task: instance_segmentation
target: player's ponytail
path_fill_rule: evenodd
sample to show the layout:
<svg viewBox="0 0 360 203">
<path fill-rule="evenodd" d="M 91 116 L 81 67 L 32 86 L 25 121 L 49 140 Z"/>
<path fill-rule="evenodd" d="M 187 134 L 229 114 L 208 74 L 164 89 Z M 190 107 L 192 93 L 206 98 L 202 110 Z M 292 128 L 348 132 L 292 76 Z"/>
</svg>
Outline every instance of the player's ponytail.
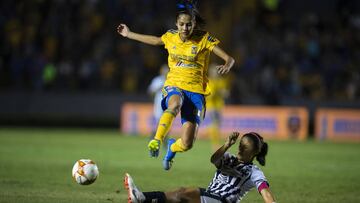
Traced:
<svg viewBox="0 0 360 203">
<path fill-rule="evenodd" d="M 266 161 L 265 156 L 267 155 L 268 149 L 268 144 L 265 142 L 263 142 L 259 153 L 256 156 L 256 160 L 261 164 L 259 165 L 265 166 Z"/>
<path fill-rule="evenodd" d="M 187 14 L 195 18 L 196 24 L 196 28 L 202 28 L 205 26 L 206 22 L 204 18 L 202 18 L 196 6 L 197 2 L 198 1 L 192 0 L 181 0 L 177 5 L 177 11 L 178 9 L 177 15 L 176 17 L 178 18 L 180 14 Z"/>
</svg>

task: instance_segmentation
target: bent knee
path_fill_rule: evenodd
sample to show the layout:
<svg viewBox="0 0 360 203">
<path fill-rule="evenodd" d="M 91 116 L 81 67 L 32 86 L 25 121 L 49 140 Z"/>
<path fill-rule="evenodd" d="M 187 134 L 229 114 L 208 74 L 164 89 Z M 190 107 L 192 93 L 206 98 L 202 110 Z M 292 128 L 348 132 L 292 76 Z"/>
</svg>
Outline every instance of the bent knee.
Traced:
<svg viewBox="0 0 360 203">
<path fill-rule="evenodd" d="M 186 190 L 186 188 L 184 187 L 180 187 L 175 191 L 179 194 L 181 194 L 185 192 Z"/>
<path fill-rule="evenodd" d="M 173 191 L 169 192 L 167 192 L 166 197 L 167 195 L 167 199 L 171 202 L 177 203 L 181 203 L 185 196 L 186 196 L 185 194 L 186 188 L 182 187 L 179 188 Z"/>
<path fill-rule="evenodd" d="M 185 187 L 180 187 L 180 188 L 176 190 L 176 196 L 179 202 L 184 202 L 184 199 L 185 201 L 188 197 L 188 196 L 186 192 L 187 191 Z"/>
</svg>

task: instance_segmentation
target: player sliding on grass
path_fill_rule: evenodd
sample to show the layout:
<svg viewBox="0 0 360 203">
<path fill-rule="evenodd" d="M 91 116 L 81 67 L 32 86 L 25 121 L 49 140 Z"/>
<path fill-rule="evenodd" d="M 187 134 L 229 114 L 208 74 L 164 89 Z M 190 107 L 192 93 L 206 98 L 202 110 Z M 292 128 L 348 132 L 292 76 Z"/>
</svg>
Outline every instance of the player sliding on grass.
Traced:
<svg viewBox="0 0 360 203">
<path fill-rule="evenodd" d="M 165 83 L 163 89 L 163 94 L 162 107 L 164 111 L 159 121 L 156 133 L 154 139 L 149 142 L 148 146 L 151 157 L 158 157 L 160 146 L 171 127 L 173 121 L 179 112 L 181 112 L 182 131 L 181 138 L 177 140 L 173 139 L 168 140 L 168 149 L 163 161 L 163 166 L 165 170 L 169 170 L 176 152 L 183 152 L 191 149 L 197 134 L 200 122 L 204 119 L 205 105 L 205 101 L 204 96 L 210 94 L 207 75 L 209 62 L 210 52 L 212 52 L 219 57 L 224 60 L 224 64 L 217 67 L 219 75 L 228 73 L 233 66 L 234 60 L 218 46 L 219 41 L 207 32 L 199 29 L 204 24 L 204 20 L 200 17 L 194 5 L 189 1 L 184 1 L 181 3 L 177 4 L 178 12 L 176 18 L 176 22 L 177 30 L 169 30 L 160 37 L 132 32 L 125 24 L 120 24 L 117 29 L 118 33 L 124 37 L 152 45 L 164 45 L 168 52 L 168 65 L 170 69 Z"/>
<path fill-rule="evenodd" d="M 237 156 L 231 154 L 226 151 L 235 143 L 239 136 L 239 132 L 233 132 L 227 139 L 224 145 L 217 150 L 211 157 L 211 162 L 215 165 L 217 169 L 214 176 L 207 189 L 201 188 L 180 188 L 176 190 L 167 192 L 153 191 L 155 192 L 141 192 L 135 185 L 133 180 L 129 174 L 125 174 L 124 184 L 128 192 L 128 203 L 150 203 L 154 202 L 161 203 L 180 203 L 184 202 L 191 203 L 239 203 L 249 190 L 255 187 L 261 195 L 265 203 L 274 203 L 275 200 L 269 188 L 269 184 L 260 168 L 253 164 L 254 157 L 263 167 L 265 164 L 265 159 L 268 149 L 268 145 L 259 134 L 252 132 L 244 134 L 239 143 Z"/>
</svg>

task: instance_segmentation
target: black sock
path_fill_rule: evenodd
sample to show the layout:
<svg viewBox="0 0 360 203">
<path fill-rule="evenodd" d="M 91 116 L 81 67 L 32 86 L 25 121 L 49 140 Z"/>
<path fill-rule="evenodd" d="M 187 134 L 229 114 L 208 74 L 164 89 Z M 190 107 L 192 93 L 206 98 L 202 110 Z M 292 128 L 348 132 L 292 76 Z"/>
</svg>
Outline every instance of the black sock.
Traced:
<svg viewBox="0 0 360 203">
<path fill-rule="evenodd" d="M 164 192 L 156 191 L 152 192 L 143 192 L 143 193 L 145 197 L 145 199 L 144 203 L 166 203 L 166 197 Z"/>
</svg>

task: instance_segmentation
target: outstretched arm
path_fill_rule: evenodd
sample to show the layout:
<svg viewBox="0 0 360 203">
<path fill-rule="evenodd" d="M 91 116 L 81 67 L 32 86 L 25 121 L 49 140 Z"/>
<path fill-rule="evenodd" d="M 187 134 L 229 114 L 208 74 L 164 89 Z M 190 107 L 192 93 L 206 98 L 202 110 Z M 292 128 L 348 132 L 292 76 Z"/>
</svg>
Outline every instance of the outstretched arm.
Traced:
<svg viewBox="0 0 360 203">
<path fill-rule="evenodd" d="M 152 45 L 162 45 L 164 44 L 161 39 L 162 38 L 150 35 L 146 35 L 133 32 L 131 32 L 129 28 L 124 24 L 120 24 L 117 28 L 117 32 L 124 37 L 138 41 L 144 43 Z"/>
<path fill-rule="evenodd" d="M 260 193 L 262 196 L 265 203 L 275 203 L 275 200 L 269 188 L 264 188 L 266 189 L 262 189 Z"/>
<path fill-rule="evenodd" d="M 217 66 L 218 72 L 220 74 L 224 74 L 228 73 L 233 66 L 235 62 L 236 61 L 223 50 L 218 46 L 215 46 L 213 49 L 213 53 L 224 60 L 225 62 L 225 64 L 223 65 Z"/>
<path fill-rule="evenodd" d="M 239 134 L 240 136 L 239 132 L 233 132 L 227 139 L 224 145 L 222 146 L 213 154 L 211 158 L 211 162 L 218 168 L 219 168 L 221 163 L 220 162 L 219 160 L 223 157 L 224 154 L 234 143 L 235 145 L 237 138 L 238 140 Z"/>
</svg>

